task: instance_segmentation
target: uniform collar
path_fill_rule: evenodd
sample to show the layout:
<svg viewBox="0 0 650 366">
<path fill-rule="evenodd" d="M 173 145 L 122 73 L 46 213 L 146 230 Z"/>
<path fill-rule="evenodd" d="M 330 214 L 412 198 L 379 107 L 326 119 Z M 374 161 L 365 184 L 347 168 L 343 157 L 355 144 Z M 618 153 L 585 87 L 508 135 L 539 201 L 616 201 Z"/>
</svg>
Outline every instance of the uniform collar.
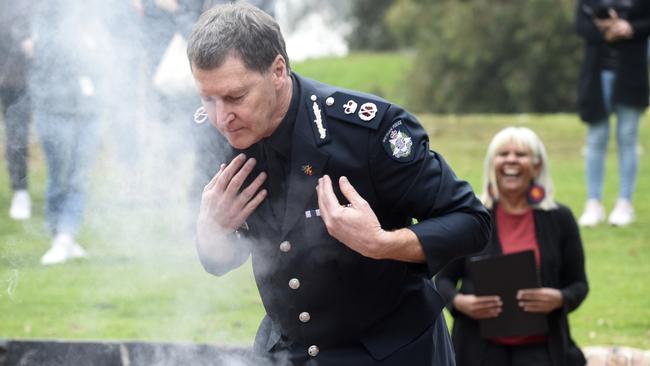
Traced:
<svg viewBox="0 0 650 366">
<path fill-rule="evenodd" d="M 291 156 L 291 142 L 299 105 L 300 87 L 296 81 L 294 76 L 291 73 L 292 89 L 292 94 L 291 99 L 287 113 L 274 133 L 268 138 L 263 140 L 264 143 L 271 147 L 284 158 L 288 160 Z"/>
</svg>

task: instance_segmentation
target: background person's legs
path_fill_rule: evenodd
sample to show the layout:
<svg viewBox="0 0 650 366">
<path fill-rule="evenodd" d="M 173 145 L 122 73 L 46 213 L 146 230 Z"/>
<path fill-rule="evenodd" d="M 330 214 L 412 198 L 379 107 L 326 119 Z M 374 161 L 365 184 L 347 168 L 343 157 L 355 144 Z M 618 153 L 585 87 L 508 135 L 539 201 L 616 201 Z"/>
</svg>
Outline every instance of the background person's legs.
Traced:
<svg viewBox="0 0 650 366">
<path fill-rule="evenodd" d="M 27 163 L 28 155 L 29 133 L 30 118 L 29 111 L 29 99 L 25 90 L 20 91 L 16 90 L 2 90 L 0 93 L 0 104 L 2 104 L 2 113 L 5 124 L 6 142 L 6 152 L 7 162 L 13 194 L 11 205 L 9 211 L 10 217 L 17 220 L 27 219 L 31 217 L 31 199 L 28 192 Z"/>
<path fill-rule="evenodd" d="M 578 222 L 580 226 L 594 226 L 604 221 L 606 216 L 602 202 L 603 186 L 605 170 L 605 161 L 607 150 L 609 135 L 609 116 L 612 110 L 612 98 L 613 88 L 616 78 L 616 74 L 608 69 L 601 72 L 601 80 L 603 99 L 607 116 L 601 120 L 588 123 L 586 154 L 585 159 L 585 166 L 587 185 L 587 200 L 584 211 Z"/>
<path fill-rule="evenodd" d="M 613 225 L 622 226 L 629 224 L 634 220 L 634 211 L 632 203 L 632 197 L 635 190 L 639 161 L 638 150 L 638 133 L 639 123 L 642 111 L 637 108 L 621 105 L 616 106 L 617 120 L 617 140 L 619 171 L 619 196 L 616 205 L 609 218 L 609 223 Z"/>
<path fill-rule="evenodd" d="M 587 191 L 587 202 L 584 211 L 579 220 L 580 226 L 594 226 L 605 220 L 605 212 L 602 203 L 602 198 L 605 169 L 605 159 L 607 151 L 609 132 L 609 120 L 605 119 L 596 123 L 589 124 L 587 134 L 587 147 L 585 159 L 585 164 Z"/>
<path fill-rule="evenodd" d="M 88 173 L 99 143 L 99 124 L 91 118 L 84 118 L 77 116 L 59 116 L 38 111 L 35 115 L 37 127 L 47 162 L 48 172 L 45 210 L 48 227 L 54 237 L 50 248 L 41 259 L 41 264 L 53 264 L 60 263 L 72 258 L 82 257 L 86 255 L 85 251 L 74 241 L 81 222 L 85 200 L 85 192 Z"/>
</svg>

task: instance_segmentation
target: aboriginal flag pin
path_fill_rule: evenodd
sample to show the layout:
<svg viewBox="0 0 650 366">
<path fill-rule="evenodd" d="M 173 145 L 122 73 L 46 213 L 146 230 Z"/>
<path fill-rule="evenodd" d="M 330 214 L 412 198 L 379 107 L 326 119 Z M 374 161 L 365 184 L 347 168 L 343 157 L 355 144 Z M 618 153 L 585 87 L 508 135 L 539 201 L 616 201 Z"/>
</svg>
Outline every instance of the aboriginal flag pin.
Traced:
<svg viewBox="0 0 650 366">
<path fill-rule="evenodd" d="M 311 165 L 307 164 L 302 166 L 301 169 L 304 174 L 308 176 L 312 176 L 313 172 L 313 168 Z"/>
</svg>

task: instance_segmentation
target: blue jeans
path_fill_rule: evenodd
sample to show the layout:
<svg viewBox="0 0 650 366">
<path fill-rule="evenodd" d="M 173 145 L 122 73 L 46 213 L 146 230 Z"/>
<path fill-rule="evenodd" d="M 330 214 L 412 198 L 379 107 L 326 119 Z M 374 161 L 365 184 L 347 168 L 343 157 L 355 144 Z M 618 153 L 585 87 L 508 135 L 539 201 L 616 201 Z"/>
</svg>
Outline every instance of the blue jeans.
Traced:
<svg viewBox="0 0 650 366">
<path fill-rule="evenodd" d="M 48 173 L 46 192 L 45 215 L 48 227 L 54 235 L 62 232 L 75 235 L 78 231 L 82 218 L 85 200 L 86 186 L 89 171 L 100 141 L 100 128 L 99 121 L 95 118 L 90 118 L 86 116 L 72 115 L 61 116 L 36 109 L 34 113 L 35 125 L 41 141 L 47 163 Z"/>
<path fill-rule="evenodd" d="M 588 124 L 586 160 L 585 158 L 588 198 L 602 200 L 606 156 L 609 136 L 609 114 L 615 112 L 617 119 L 617 140 L 619 171 L 619 197 L 630 200 L 635 189 L 639 160 L 637 148 L 638 142 L 638 131 L 640 119 L 643 109 L 634 107 L 612 103 L 612 92 L 616 77 L 615 73 L 611 71 L 603 71 L 601 77 L 606 109 L 608 113 L 607 118 Z"/>
</svg>

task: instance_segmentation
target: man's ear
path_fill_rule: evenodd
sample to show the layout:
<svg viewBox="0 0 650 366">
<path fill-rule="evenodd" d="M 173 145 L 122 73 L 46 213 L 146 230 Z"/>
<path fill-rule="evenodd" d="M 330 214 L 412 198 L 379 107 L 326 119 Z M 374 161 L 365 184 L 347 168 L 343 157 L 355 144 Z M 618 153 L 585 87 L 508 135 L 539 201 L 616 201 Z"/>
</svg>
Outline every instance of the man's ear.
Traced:
<svg viewBox="0 0 650 366">
<path fill-rule="evenodd" d="M 276 86 L 276 87 L 280 87 L 287 77 L 287 70 L 286 61 L 282 55 L 277 55 L 271 66 L 271 70 Z"/>
</svg>

